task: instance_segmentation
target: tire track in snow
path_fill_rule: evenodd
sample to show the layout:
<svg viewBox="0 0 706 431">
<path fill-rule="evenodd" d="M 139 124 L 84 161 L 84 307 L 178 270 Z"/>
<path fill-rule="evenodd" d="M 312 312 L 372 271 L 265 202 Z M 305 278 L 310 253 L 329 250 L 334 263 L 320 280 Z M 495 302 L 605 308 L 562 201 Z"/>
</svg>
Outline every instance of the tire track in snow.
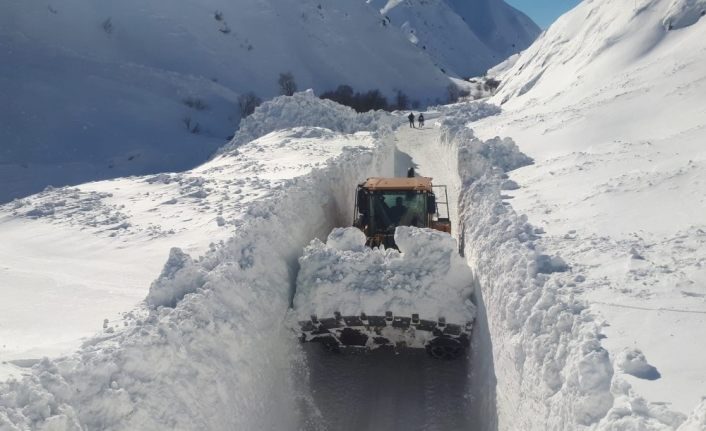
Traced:
<svg viewBox="0 0 706 431">
<path fill-rule="evenodd" d="M 706 314 L 706 311 L 677 309 L 659 307 L 661 308 L 653 308 L 619 304 L 602 302 L 598 301 L 592 301 L 593 304 L 622 308 L 639 310 L 661 312 L 671 312 L 693 314 Z"/>
</svg>

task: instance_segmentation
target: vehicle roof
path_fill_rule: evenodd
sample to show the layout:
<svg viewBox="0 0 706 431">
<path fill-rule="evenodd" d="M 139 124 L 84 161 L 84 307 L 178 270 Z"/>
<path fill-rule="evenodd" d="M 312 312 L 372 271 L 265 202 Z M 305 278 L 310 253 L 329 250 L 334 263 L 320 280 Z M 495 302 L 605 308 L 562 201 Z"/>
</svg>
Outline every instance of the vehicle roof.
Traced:
<svg viewBox="0 0 706 431">
<path fill-rule="evenodd" d="M 373 177 L 367 179 L 363 184 L 364 188 L 374 191 L 385 191 L 402 190 L 406 191 L 410 190 L 421 191 L 432 191 L 432 178 L 428 177 L 415 177 L 411 178 L 405 177 L 394 177 L 390 178 L 378 177 Z"/>
</svg>

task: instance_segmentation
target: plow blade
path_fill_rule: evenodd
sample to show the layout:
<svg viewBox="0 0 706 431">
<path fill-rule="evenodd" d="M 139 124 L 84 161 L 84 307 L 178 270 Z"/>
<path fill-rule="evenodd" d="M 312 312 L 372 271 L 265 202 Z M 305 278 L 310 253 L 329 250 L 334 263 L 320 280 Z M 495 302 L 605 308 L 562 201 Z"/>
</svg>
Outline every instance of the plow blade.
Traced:
<svg viewBox="0 0 706 431">
<path fill-rule="evenodd" d="M 424 349 L 434 358 L 447 360 L 456 359 L 464 355 L 468 347 L 473 323 L 469 321 L 461 325 L 446 322 L 444 318 L 433 320 L 420 319 L 418 313 L 410 316 L 395 316 L 389 311 L 383 316 L 369 316 L 364 313 L 354 316 L 344 316 L 337 312 L 330 318 L 319 318 L 313 314 L 309 320 L 299 322 L 301 329 L 301 340 L 305 342 L 319 342 L 331 350 L 338 351 L 345 348 L 375 349 L 384 346 L 400 349 Z"/>
</svg>

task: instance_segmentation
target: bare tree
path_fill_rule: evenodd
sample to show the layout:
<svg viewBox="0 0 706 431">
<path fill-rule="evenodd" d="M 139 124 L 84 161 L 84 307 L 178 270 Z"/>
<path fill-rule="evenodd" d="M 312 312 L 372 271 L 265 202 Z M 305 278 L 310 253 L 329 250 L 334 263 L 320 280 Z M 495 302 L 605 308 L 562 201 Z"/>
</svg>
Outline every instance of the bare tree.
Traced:
<svg viewBox="0 0 706 431">
<path fill-rule="evenodd" d="M 280 73 L 278 81 L 279 86 L 281 95 L 291 96 L 297 91 L 297 87 L 293 75 L 290 71 L 285 73 Z"/>
<path fill-rule="evenodd" d="M 459 87 L 452 83 L 449 83 L 447 87 L 448 102 L 453 103 L 454 103 L 458 100 L 460 96 L 460 92 Z"/>
<path fill-rule="evenodd" d="M 101 26 L 103 29 L 107 34 L 111 34 L 113 30 L 113 25 L 110 17 L 108 18 L 102 22 Z"/>
<path fill-rule="evenodd" d="M 200 111 L 208 109 L 208 106 L 202 99 L 198 98 L 190 97 L 186 97 L 188 98 L 182 100 L 183 103 L 190 108 Z"/>
<path fill-rule="evenodd" d="M 201 128 L 198 122 L 193 122 L 191 118 L 192 117 L 187 116 L 183 118 L 182 117 L 182 121 L 188 131 L 193 134 L 199 134 L 201 130 Z"/>
<path fill-rule="evenodd" d="M 489 78 L 485 81 L 484 85 L 485 91 L 489 91 L 494 93 L 498 88 L 500 84 L 500 81 L 493 78 Z"/>
<path fill-rule="evenodd" d="M 252 114 L 257 106 L 258 106 L 263 102 L 260 98 L 252 92 L 247 93 L 243 94 L 238 97 L 238 102 L 241 114 L 241 118 L 244 118 Z"/>
<path fill-rule="evenodd" d="M 407 95 L 400 90 L 398 90 L 395 99 L 396 108 L 399 110 L 404 110 L 408 108 L 409 104 L 409 99 Z"/>
<path fill-rule="evenodd" d="M 453 103 L 457 102 L 463 97 L 467 97 L 470 93 L 468 90 L 459 88 L 455 83 L 451 83 L 447 86 L 448 98 L 448 102 Z"/>
</svg>

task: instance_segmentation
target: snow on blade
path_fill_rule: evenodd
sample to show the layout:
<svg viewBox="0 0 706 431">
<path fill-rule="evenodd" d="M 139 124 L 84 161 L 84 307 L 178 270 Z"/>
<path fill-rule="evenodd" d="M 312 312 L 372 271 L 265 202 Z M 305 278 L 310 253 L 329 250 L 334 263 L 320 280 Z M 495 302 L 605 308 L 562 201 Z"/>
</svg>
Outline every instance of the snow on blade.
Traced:
<svg viewBox="0 0 706 431">
<path fill-rule="evenodd" d="M 306 249 L 299 261 L 301 267 L 297 280 L 297 290 L 294 300 L 294 309 L 298 320 L 307 320 L 310 316 L 331 317 L 337 311 L 344 315 L 356 316 L 363 312 L 369 315 L 384 316 L 386 311 L 392 311 L 395 316 L 410 316 L 415 312 L 423 319 L 435 320 L 444 316 L 449 323 L 463 324 L 474 319 L 475 307 L 471 300 L 473 288 L 471 271 L 459 255 L 456 241 L 450 235 L 433 230 L 410 227 L 396 227 L 395 240 L 400 250 L 388 249 L 372 249 L 365 247 L 365 235 L 358 228 L 340 228 L 332 231 L 325 244 L 315 239 Z"/>
</svg>

